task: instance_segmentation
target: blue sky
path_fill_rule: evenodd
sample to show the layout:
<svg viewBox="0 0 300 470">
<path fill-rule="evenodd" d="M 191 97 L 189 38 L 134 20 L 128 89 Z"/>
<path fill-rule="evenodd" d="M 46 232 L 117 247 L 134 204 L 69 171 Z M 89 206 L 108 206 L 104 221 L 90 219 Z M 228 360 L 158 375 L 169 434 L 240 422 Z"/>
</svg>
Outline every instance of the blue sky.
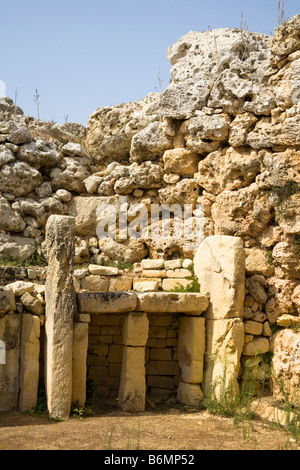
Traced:
<svg viewBox="0 0 300 470">
<path fill-rule="evenodd" d="M 167 87 L 170 76 L 170 64 L 166 57 L 167 48 L 189 31 L 200 31 L 223 27 L 240 27 L 241 11 L 250 31 L 271 34 L 278 25 L 277 0 L 226 1 L 222 0 L 66 0 L 0 0 L 0 37 L 2 48 L 0 71 L 0 80 L 5 82 L 7 95 L 13 99 L 17 90 L 17 103 L 27 115 L 38 116 L 33 97 L 36 88 L 40 96 L 40 115 L 42 119 L 65 123 L 66 115 L 69 122 L 79 122 L 85 125 L 90 114 L 100 106 L 108 106 L 141 99 L 149 93 L 156 91 L 158 74 L 163 80 L 161 92 Z M 285 12 L 291 17 L 300 12 L 299 0 L 285 0 Z"/>
</svg>

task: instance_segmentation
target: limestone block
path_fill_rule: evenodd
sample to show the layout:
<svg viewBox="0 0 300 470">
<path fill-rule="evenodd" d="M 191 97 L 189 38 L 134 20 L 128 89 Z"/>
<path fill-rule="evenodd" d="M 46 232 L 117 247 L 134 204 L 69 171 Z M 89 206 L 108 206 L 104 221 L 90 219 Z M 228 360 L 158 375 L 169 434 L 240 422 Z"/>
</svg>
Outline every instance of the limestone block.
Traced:
<svg viewBox="0 0 300 470">
<path fill-rule="evenodd" d="M 198 406 L 203 400 L 203 393 L 199 384 L 192 384 L 188 383 L 180 382 L 178 388 L 177 395 L 177 399 L 182 403 L 191 406 Z"/>
<path fill-rule="evenodd" d="M 27 310 L 35 315 L 43 315 L 45 310 L 43 303 L 36 297 L 32 296 L 29 292 L 25 292 L 22 296 L 20 300 L 22 304 L 26 309 Z"/>
<path fill-rule="evenodd" d="M 179 365 L 181 369 L 182 377 L 183 381 L 187 383 L 198 384 L 202 382 L 203 376 L 203 364 L 205 349 L 205 319 L 198 317 L 188 317 L 184 316 L 180 318 L 178 346 L 178 351 Z"/>
<path fill-rule="evenodd" d="M 88 270 L 89 268 L 89 272 L 93 275 L 99 275 L 114 276 L 119 274 L 119 269 L 115 267 L 111 267 L 95 265 L 89 265 Z"/>
<path fill-rule="evenodd" d="M 267 277 L 271 276 L 274 272 L 274 266 L 269 264 L 267 261 L 267 252 L 256 248 L 245 249 L 245 255 L 246 257 L 245 262 L 246 274 L 251 275 L 261 275 Z"/>
<path fill-rule="evenodd" d="M 189 270 L 185 269 L 174 269 L 170 270 L 167 270 L 166 274 L 168 278 L 184 278 L 189 277 L 191 276 L 191 272 Z"/>
<path fill-rule="evenodd" d="M 164 260 L 162 259 L 144 259 L 143 261 L 142 259 L 141 265 L 144 270 L 155 270 L 159 269 L 164 268 Z"/>
<path fill-rule="evenodd" d="M 145 346 L 147 342 L 148 338 L 149 326 L 149 321 L 146 313 L 128 313 L 125 319 L 123 327 L 123 344 L 127 346 L 134 346 L 138 347 Z"/>
<path fill-rule="evenodd" d="M 160 285 L 159 281 L 143 281 L 139 282 L 136 282 L 134 288 L 135 291 L 140 292 L 149 292 L 156 291 L 158 290 Z"/>
<path fill-rule="evenodd" d="M 121 276 L 122 277 L 112 278 L 109 281 L 109 290 L 110 292 L 119 291 L 131 291 L 132 287 L 133 280 L 131 277 Z"/>
<path fill-rule="evenodd" d="M 164 270 L 159 270 L 147 269 L 149 270 L 144 270 L 142 273 L 142 277 L 158 278 L 162 278 L 166 277 L 166 271 Z"/>
<path fill-rule="evenodd" d="M 73 356 L 72 379 L 72 403 L 78 403 L 79 406 L 84 406 L 86 399 L 86 390 L 87 368 L 87 360 L 88 338 L 88 323 L 74 323 L 73 340 Z"/>
<path fill-rule="evenodd" d="M 177 269 L 181 268 L 183 263 L 181 259 L 176 259 L 178 260 L 167 260 L 164 262 L 164 266 L 166 270 Z"/>
<path fill-rule="evenodd" d="M 200 160 L 200 156 L 196 153 L 193 152 L 188 149 L 180 148 L 168 150 L 164 153 L 163 157 L 164 165 L 164 169 L 166 173 L 173 173 L 178 174 L 182 177 L 194 177 L 194 175 L 198 169 L 198 164 Z"/>
<path fill-rule="evenodd" d="M 40 337 L 40 320 L 38 316 L 27 314 L 22 314 L 21 350 L 20 357 L 20 385 L 19 408 L 21 412 L 34 408 L 36 406 L 37 400 L 39 376 Z"/>
<path fill-rule="evenodd" d="M 138 294 L 137 310 L 152 313 L 159 312 L 180 313 L 184 313 L 187 315 L 191 315 L 200 316 L 207 308 L 209 304 L 209 298 L 208 294 L 186 293 L 152 292 L 154 293 L 144 293 Z"/>
<path fill-rule="evenodd" d="M 91 275 L 82 279 L 80 283 L 82 291 L 83 290 L 89 292 L 106 292 L 108 291 L 109 283 L 108 279 L 102 278 L 101 276 L 97 275 Z"/>
<path fill-rule="evenodd" d="M 282 314 L 277 320 L 277 325 L 287 328 L 299 328 L 300 326 L 300 318 L 296 316 L 287 314 Z"/>
<path fill-rule="evenodd" d="M 263 337 L 257 337 L 259 338 L 254 338 L 254 340 L 244 345 L 243 354 L 244 355 L 250 356 L 254 356 L 258 354 L 264 354 L 270 350 L 270 346 L 269 341 L 267 338 Z"/>
<path fill-rule="evenodd" d="M 19 375 L 20 343 L 21 321 L 21 315 L 17 314 L 12 315 L 7 315 L 0 319 L 0 340 L 4 342 L 6 350 L 6 364 L 0 364 L 0 412 L 16 410 L 18 406 L 19 384 L 20 379 Z"/>
<path fill-rule="evenodd" d="M 130 312 L 135 310 L 137 305 L 137 296 L 135 293 L 119 292 L 107 292 L 103 293 L 77 293 L 77 300 L 78 308 L 81 313 L 99 314 L 108 313 L 123 313 Z"/>
<path fill-rule="evenodd" d="M 147 375 L 154 375 L 171 376 L 175 376 L 180 374 L 180 369 L 178 363 L 175 361 L 155 360 L 149 362 L 146 367 Z"/>
<path fill-rule="evenodd" d="M 290 329 L 286 329 L 277 332 L 273 338 L 272 344 L 273 354 L 273 359 L 272 363 L 273 369 L 273 396 L 280 400 L 289 397 L 289 402 L 299 407 L 300 397 L 300 334 Z"/>
<path fill-rule="evenodd" d="M 240 366 L 240 360 L 244 344 L 244 330 L 243 319 L 235 319 L 215 320 L 206 320 L 206 349 L 204 371 L 204 392 L 207 397 L 213 392 L 218 399 L 223 393 L 227 392 L 234 396 L 239 394 L 239 388 L 237 379 Z"/>
<path fill-rule="evenodd" d="M 16 309 L 15 298 L 15 297 L 12 290 L 7 288 L 2 288 L 1 286 L 0 291 L 0 316 L 10 311 L 14 311 Z"/>
<path fill-rule="evenodd" d="M 128 346 L 124 348 L 119 392 L 118 404 L 123 411 L 135 412 L 145 411 L 146 388 L 145 369 L 145 347 L 130 347 Z"/>
<path fill-rule="evenodd" d="M 48 410 L 50 418 L 69 418 L 72 395 L 72 366 L 73 344 L 73 319 L 76 308 L 76 295 L 73 283 L 72 272 L 75 249 L 75 221 L 72 217 L 53 215 L 48 220 L 46 227 L 46 237 L 45 246 L 48 262 L 45 296 L 46 305 L 45 326 L 46 341 L 45 362 L 45 380 Z"/>
<path fill-rule="evenodd" d="M 244 323 L 245 333 L 245 334 L 256 335 L 260 336 L 261 334 L 262 336 L 263 327 L 262 323 L 259 323 L 255 321 L 247 321 Z"/>
<path fill-rule="evenodd" d="M 243 316 L 243 311 L 245 291 L 245 258 L 243 244 L 240 238 L 216 235 L 205 239 L 199 247 L 194 258 L 194 271 L 198 279 L 201 286 L 201 291 L 210 293 L 210 303 L 206 314 L 206 318 L 223 319 L 241 317 Z"/>
<path fill-rule="evenodd" d="M 168 278 L 170 279 L 164 279 L 162 283 L 162 289 L 165 291 L 171 291 L 179 286 L 181 286 L 184 288 L 185 288 L 193 283 L 192 282 L 191 280 L 176 278 L 178 279 L 174 279 Z"/>
</svg>

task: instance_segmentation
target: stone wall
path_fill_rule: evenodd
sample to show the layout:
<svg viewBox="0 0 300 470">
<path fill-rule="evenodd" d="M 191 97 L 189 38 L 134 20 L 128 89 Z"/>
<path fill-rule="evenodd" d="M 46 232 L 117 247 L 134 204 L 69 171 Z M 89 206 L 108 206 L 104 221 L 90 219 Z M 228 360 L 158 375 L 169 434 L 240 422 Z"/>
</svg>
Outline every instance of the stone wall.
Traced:
<svg viewBox="0 0 300 470">
<path fill-rule="evenodd" d="M 222 29 L 200 32 L 189 32 L 167 50 L 171 66 L 171 81 L 164 93 L 151 93 L 141 101 L 99 108 L 89 117 L 87 128 L 74 123 L 62 125 L 40 121 L 28 116 L 8 98 L 0 98 L 0 260 L 3 264 L 45 261 L 40 248 L 50 215 L 75 217 L 75 244 L 73 260 L 75 267 L 75 287 L 78 293 L 128 291 L 160 293 L 171 290 L 178 281 L 185 287 L 190 283 L 188 269 L 198 247 L 191 247 L 185 238 L 175 236 L 175 213 L 171 221 L 171 236 L 166 239 L 160 236 L 149 238 L 143 230 L 139 237 L 123 239 L 118 229 L 115 238 L 98 239 L 96 229 L 103 216 L 97 212 L 102 203 L 116 207 L 117 227 L 124 209 L 127 225 L 133 224 L 139 208 L 146 211 L 148 230 L 162 229 L 162 221 L 157 222 L 152 216 L 151 208 L 154 204 L 170 206 L 190 204 L 194 222 L 201 220 L 204 240 L 215 235 L 239 238 L 245 251 L 245 302 L 240 313 L 245 330 L 242 365 L 248 360 L 259 361 L 262 375 L 265 368 L 264 356 L 274 350 L 272 333 L 279 327 L 290 329 L 300 315 L 300 266 L 299 243 L 300 238 L 299 189 L 300 138 L 299 123 L 300 43 L 299 38 L 300 14 L 276 29 L 273 36 L 251 33 L 242 29 Z M 0 270 L 1 285 L 6 286 L 18 280 L 32 283 L 20 296 L 9 289 L 1 289 L 3 309 L 0 313 L 2 323 L 26 321 L 28 312 L 41 322 L 45 306 L 43 297 L 44 269 L 9 266 Z M 21 330 L 13 339 L 8 358 L 17 355 L 21 342 Z M 143 346 L 127 345 L 127 361 L 131 361 L 132 347 L 141 358 Z M 125 263 L 134 269 L 125 271 L 110 267 L 114 262 L 117 267 Z M 2 377 L 2 388 L 9 382 Z M 212 319 L 220 322 L 237 319 Z"/>
</svg>

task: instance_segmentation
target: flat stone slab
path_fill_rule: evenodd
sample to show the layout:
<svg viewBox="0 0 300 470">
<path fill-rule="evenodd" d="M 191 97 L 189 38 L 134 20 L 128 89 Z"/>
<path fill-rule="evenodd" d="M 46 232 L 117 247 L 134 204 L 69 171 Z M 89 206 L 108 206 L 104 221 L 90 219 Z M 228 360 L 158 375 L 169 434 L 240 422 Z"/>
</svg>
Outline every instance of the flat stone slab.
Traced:
<svg viewBox="0 0 300 470">
<path fill-rule="evenodd" d="M 140 311 L 151 313 L 159 312 L 161 313 L 165 312 L 170 313 L 184 313 L 187 315 L 199 316 L 209 307 L 209 293 L 180 293 L 158 292 L 153 292 L 151 293 L 144 293 L 138 294 L 137 309 Z"/>
<path fill-rule="evenodd" d="M 103 292 L 99 293 L 77 293 L 77 299 L 78 309 L 80 313 L 100 314 L 109 313 L 124 313 L 128 312 L 135 311 L 137 306 L 137 296 L 135 293 L 121 292 Z"/>
</svg>

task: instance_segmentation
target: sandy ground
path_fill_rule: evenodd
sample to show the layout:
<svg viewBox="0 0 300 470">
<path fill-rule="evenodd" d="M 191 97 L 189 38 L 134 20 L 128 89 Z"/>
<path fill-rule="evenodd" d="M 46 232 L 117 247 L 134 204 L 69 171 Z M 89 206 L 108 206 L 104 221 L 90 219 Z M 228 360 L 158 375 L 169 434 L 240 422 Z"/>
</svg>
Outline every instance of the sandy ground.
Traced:
<svg viewBox="0 0 300 470">
<path fill-rule="evenodd" d="M 89 417 L 79 419 L 73 418 L 60 422 L 50 420 L 45 416 L 26 415 L 16 412 L 0 414 L 0 450 L 151 450 L 293 450 L 297 450 L 297 443 L 287 435 L 284 430 L 261 420 L 255 420 L 250 423 L 235 425 L 233 419 L 216 416 L 206 411 L 178 410 L 179 409 L 156 409 L 137 414 L 130 414 L 114 409 L 98 412 Z"/>
</svg>

